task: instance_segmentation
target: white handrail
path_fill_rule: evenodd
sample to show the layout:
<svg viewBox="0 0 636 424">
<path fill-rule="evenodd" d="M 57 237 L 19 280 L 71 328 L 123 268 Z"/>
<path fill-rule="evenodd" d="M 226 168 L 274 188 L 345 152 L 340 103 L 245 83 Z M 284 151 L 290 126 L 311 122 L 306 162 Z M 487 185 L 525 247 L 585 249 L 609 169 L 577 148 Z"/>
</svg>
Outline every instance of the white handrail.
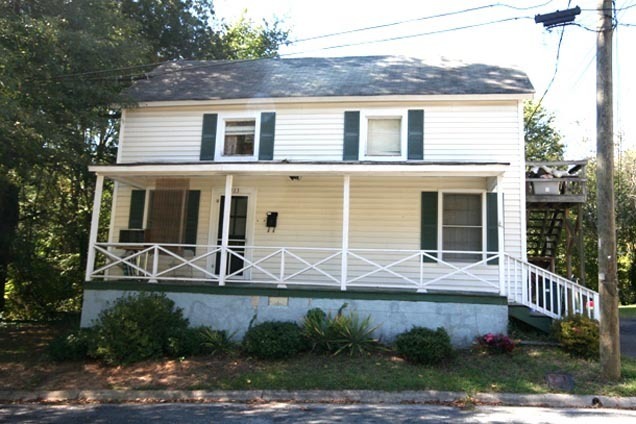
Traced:
<svg viewBox="0 0 636 424">
<path fill-rule="evenodd" d="M 504 254 L 504 260 L 507 278 L 506 285 L 507 294 L 510 301 L 526 306 L 538 312 L 555 319 L 562 318 L 571 314 L 582 314 L 594 319 L 600 319 L 599 298 L 598 293 L 577 283 L 539 267 L 520 260 L 508 254 Z"/>
</svg>

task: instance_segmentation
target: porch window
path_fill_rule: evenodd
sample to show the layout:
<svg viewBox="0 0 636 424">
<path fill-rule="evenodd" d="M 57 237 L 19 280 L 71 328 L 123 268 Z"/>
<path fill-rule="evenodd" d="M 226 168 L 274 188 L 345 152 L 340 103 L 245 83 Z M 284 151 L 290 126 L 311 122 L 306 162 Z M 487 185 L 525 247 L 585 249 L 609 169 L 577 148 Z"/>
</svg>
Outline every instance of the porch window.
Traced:
<svg viewBox="0 0 636 424">
<path fill-rule="evenodd" d="M 442 201 L 443 205 L 442 226 L 442 249 L 445 251 L 475 251 L 479 252 L 483 250 L 483 227 L 482 198 L 482 194 L 448 193 L 444 193 Z M 444 253 L 444 260 L 467 261 L 480 260 L 482 254 L 453 253 Z"/>
<path fill-rule="evenodd" d="M 395 118 L 369 118 L 367 122 L 367 135 L 366 156 L 401 156 L 401 117 Z"/>
<path fill-rule="evenodd" d="M 225 121 L 224 145 L 223 156 L 253 156 L 255 151 L 254 148 L 256 121 L 253 119 L 249 120 Z"/>
</svg>

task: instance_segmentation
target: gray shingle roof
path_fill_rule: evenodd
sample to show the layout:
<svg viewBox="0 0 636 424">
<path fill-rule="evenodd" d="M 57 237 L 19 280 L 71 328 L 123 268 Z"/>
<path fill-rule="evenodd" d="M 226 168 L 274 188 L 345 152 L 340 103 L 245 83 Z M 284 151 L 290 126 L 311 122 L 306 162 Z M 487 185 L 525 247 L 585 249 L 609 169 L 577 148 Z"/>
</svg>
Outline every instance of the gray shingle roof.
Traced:
<svg viewBox="0 0 636 424">
<path fill-rule="evenodd" d="M 388 56 L 357 57 L 268 59 L 241 61 L 181 61 L 162 64 L 150 73 L 148 79 L 137 81 L 126 93 L 135 101 L 163 101 L 303 97 L 406 95 L 500 94 L 521 94 L 534 92 L 533 87 L 525 73 L 515 69 L 479 64 L 454 64 L 450 63 L 428 64 L 420 59 Z"/>
</svg>

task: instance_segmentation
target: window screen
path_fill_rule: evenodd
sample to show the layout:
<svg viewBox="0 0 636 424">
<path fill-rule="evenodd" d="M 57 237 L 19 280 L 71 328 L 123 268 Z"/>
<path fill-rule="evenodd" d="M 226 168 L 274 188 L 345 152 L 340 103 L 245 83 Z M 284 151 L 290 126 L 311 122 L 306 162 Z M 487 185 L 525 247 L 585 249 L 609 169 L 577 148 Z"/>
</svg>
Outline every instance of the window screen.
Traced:
<svg viewBox="0 0 636 424">
<path fill-rule="evenodd" d="M 225 123 L 224 156 L 250 156 L 254 155 L 255 124 L 255 120 L 243 120 L 239 121 L 229 121 Z"/>
<path fill-rule="evenodd" d="M 443 243 L 442 247 L 444 251 L 483 251 L 482 233 L 483 226 L 482 213 L 482 198 L 481 194 L 443 194 L 443 216 L 442 237 Z M 481 259 L 481 254 L 445 253 L 444 260 L 451 260 L 468 261 Z"/>
<path fill-rule="evenodd" d="M 373 118 L 368 120 L 367 147 L 366 155 L 370 156 L 399 156 L 401 153 L 401 118 Z"/>
</svg>

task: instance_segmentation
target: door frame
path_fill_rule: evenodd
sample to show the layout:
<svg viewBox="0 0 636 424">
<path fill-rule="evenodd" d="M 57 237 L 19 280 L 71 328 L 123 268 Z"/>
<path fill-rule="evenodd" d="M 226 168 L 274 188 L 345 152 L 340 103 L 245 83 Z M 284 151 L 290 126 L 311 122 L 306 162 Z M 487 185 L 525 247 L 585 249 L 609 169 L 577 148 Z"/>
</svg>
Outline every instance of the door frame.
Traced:
<svg viewBox="0 0 636 424">
<path fill-rule="evenodd" d="M 252 250 L 247 248 L 254 245 L 255 221 L 256 188 L 237 186 L 232 188 L 232 196 L 242 196 L 248 198 L 246 226 L 246 243 L 245 258 L 249 261 L 253 260 Z M 225 194 L 224 188 L 219 187 L 212 189 L 209 220 L 208 245 L 212 246 L 216 246 L 219 224 L 220 200 Z M 214 268 L 216 255 L 209 255 L 206 259 L 206 269 L 214 274 L 218 276 L 217 270 Z M 243 272 L 243 279 L 249 280 L 251 276 L 251 268 Z"/>
</svg>

